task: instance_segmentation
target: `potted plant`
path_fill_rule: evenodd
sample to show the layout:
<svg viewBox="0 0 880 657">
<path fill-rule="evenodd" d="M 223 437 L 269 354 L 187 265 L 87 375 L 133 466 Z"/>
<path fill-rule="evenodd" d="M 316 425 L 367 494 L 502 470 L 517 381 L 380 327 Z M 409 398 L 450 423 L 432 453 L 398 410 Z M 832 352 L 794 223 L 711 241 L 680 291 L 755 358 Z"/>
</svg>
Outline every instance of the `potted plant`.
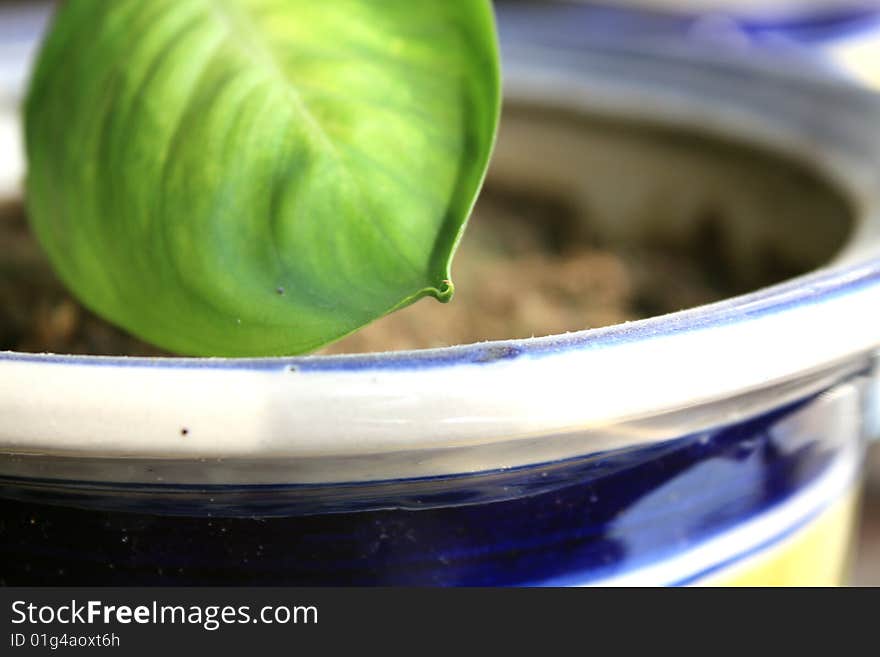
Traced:
<svg viewBox="0 0 880 657">
<path fill-rule="evenodd" d="M 805 77 L 759 60 L 642 52 L 633 44 L 558 46 L 518 37 L 505 43 L 505 113 L 487 187 L 483 242 L 473 244 L 471 263 L 516 269 L 535 248 L 572 284 L 585 280 L 569 264 L 638 247 L 635 268 L 658 250 L 684 262 L 732 296 L 713 303 L 603 328 L 420 350 L 271 358 L 142 357 L 4 352 L 0 356 L 0 512 L 3 518 L 3 580 L 11 583 L 572 584 L 725 582 L 832 583 L 842 575 L 869 410 L 875 405 L 874 360 L 880 333 L 872 320 L 880 296 L 876 166 L 880 145 L 870 128 L 880 109 L 874 97 L 835 79 Z M 629 312 L 674 311 L 643 294 L 623 293 Z M 641 278 L 641 293 L 664 271 L 655 259 Z M 502 35 L 516 34 L 515 13 L 501 12 Z M 577 308 L 583 291 L 576 287 L 562 307 Z M 280 283 L 271 293 L 290 300 L 291 288 Z M 187 323 L 181 305 L 169 326 Z M 467 314 L 490 313 L 478 299 Z M 55 259 L 68 257 L 59 238 Z"/>
</svg>

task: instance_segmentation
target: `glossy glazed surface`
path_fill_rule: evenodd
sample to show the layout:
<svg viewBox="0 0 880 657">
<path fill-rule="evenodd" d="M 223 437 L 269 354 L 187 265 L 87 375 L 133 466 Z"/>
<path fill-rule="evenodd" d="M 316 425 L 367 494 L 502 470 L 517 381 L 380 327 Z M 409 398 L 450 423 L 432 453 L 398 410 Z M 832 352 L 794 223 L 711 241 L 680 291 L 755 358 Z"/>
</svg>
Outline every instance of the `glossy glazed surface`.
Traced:
<svg viewBox="0 0 880 657">
<path fill-rule="evenodd" d="M 6 583 L 176 584 L 439 585 L 577 584 L 635 581 L 662 584 L 690 583 L 770 550 L 811 523 L 853 488 L 861 456 L 859 408 L 863 376 L 856 374 L 829 389 L 750 420 L 642 448 L 595 455 L 563 462 L 472 476 L 337 487 L 203 487 L 161 491 L 143 486 L 98 487 L 82 483 L 4 481 L 0 506 L 4 539 L 0 548 L 0 575 Z M 800 581 L 809 584 L 814 573 L 803 571 Z"/>
</svg>

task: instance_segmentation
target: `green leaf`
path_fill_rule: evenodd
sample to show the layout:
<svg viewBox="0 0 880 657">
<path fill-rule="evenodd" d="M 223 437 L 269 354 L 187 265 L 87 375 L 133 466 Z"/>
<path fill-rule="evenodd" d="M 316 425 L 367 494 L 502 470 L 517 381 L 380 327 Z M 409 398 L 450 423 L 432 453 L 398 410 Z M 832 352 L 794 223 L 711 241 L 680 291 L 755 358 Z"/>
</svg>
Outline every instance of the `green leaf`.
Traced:
<svg viewBox="0 0 880 657">
<path fill-rule="evenodd" d="M 310 351 L 428 294 L 446 302 L 451 297 L 450 262 L 483 179 L 495 135 L 500 101 L 497 41 L 489 0 L 111 0 L 67 0 L 59 9 L 38 61 L 27 103 L 28 204 L 32 225 L 61 278 L 87 306 L 138 336 L 175 352 L 203 355 L 281 355 Z"/>
</svg>

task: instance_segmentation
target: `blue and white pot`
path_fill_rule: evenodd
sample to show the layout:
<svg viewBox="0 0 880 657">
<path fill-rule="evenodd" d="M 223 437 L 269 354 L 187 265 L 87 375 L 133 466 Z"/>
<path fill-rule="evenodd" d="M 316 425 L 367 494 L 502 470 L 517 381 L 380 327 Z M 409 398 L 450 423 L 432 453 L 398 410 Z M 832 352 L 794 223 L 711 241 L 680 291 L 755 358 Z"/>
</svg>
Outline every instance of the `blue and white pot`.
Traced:
<svg viewBox="0 0 880 657">
<path fill-rule="evenodd" d="M 594 181 L 584 129 L 598 114 L 659 133 L 685 131 L 704 143 L 740 143 L 790 163 L 795 180 L 816 180 L 846 213 L 794 212 L 766 190 L 717 184 L 718 200 L 734 207 L 723 233 L 737 263 L 747 271 L 758 244 L 834 257 L 797 278 L 719 303 L 618 326 L 540 338 L 376 355 L 270 359 L 147 359 L 0 352 L 0 580 L 9 584 L 299 584 L 532 585 L 738 583 L 827 584 L 839 582 L 845 569 L 866 440 L 880 431 L 877 351 L 880 347 L 880 99 L 826 70 L 813 73 L 753 50 L 707 52 L 703 45 L 656 49 L 646 39 L 595 40 L 578 33 L 571 15 L 539 30 L 535 15 L 516 5 L 499 7 L 505 54 L 507 114 L 493 174 L 523 185 L 539 183 L 609 207 L 649 201 L 661 183 L 670 203 L 699 202 L 725 171 L 700 145 L 674 160 L 663 139 L 647 140 L 645 160 L 661 163 L 612 193 Z M 648 223 L 607 224 L 624 238 L 637 237 Z M 571 145 L 561 153 L 543 148 L 555 139 Z M 7 174 L 15 182 L 15 160 L 5 150 Z M 13 134 L 16 120 L 7 103 L 6 122 Z M 685 234 L 692 228 L 685 219 L 673 229 Z"/>
</svg>

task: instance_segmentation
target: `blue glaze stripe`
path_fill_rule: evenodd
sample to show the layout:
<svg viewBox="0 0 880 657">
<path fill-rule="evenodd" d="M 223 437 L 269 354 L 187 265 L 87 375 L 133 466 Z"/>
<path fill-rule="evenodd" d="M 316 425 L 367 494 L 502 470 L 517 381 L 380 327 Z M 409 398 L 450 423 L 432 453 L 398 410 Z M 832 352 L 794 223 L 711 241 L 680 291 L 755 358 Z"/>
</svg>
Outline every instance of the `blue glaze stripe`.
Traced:
<svg viewBox="0 0 880 657">
<path fill-rule="evenodd" d="M 65 495 L 51 499 L 0 498 L 4 526 L 0 543 L 0 575 L 17 582 L 16 568 L 64 561 L 92 578 L 101 578 L 102 563 L 113 562 L 134 569 L 157 563 L 183 571 L 172 581 L 192 584 L 206 581 L 207 573 L 223 572 L 226 583 L 363 584 L 451 585 L 578 584 L 638 576 L 645 568 L 663 568 L 671 582 L 686 579 L 693 571 L 665 565 L 701 549 L 703 558 L 729 559 L 727 536 L 741 529 L 755 540 L 747 545 L 734 540 L 740 556 L 778 531 L 766 516 L 780 512 L 788 525 L 838 495 L 842 471 L 850 484 L 852 469 L 838 467 L 852 462 L 857 446 L 852 436 L 836 434 L 833 421 L 826 432 L 823 418 L 840 410 L 817 399 L 709 433 L 649 449 L 563 467 L 549 487 L 527 488 L 544 480 L 541 469 L 490 482 L 478 477 L 468 487 L 490 487 L 503 497 L 472 504 L 460 497 L 465 484 L 457 483 L 449 498 L 436 497 L 437 505 L 415 510 L 405 505 L 429 497 L 414 484 L 392 489 L 377 508 L 350 499 L 334 510 L 308 515 L 260 516 L 255 498 L 238 499 L 246 513 L 227 515 L 228 504 L 198 491 L 178 509 L 166 508 L 155 498 L 125 499 L 129 491 L 103 497 L 120 503 L 118 507 L 85 508 Z M 529 494 L 505 499 L 504 491 L 519 485 Z M 278 501 L 282 493 L 264 490 L 262 499 Z M 706 562 L 696 561 L 692 570 L 705 571 Z M 247 567 L 235 561 L 240 554 L 249 558 Z M 146 572 L 136 581 L 155 581 Z M 371 488 L 365 494 L 374 499 L 378 492 Z"/>
</svg>

